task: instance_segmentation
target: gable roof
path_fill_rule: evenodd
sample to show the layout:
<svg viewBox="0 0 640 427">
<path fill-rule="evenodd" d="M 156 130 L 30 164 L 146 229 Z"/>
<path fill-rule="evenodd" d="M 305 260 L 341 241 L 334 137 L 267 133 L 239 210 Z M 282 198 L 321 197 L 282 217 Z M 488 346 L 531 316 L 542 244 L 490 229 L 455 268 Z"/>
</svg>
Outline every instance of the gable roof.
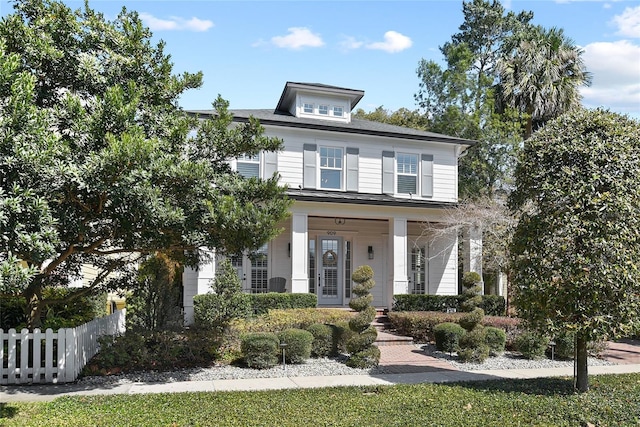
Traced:
<svg viewBox="0 0 640 427">
<path fill-rule="evenodd" d="M 239 109 L 230 111 L 234 116 L 234 122 L 247 122 L 250 116 L 255 117 L 263 126 L 272 126 L 337 132 L 341 133 L 365 135 L 424 141 L 428 141 L 471 146 L 475 145 L 477 141 L 454 137 L 436 133 L 378 122 L 360 119 L 352 118 L 350 123 L 334 121 L 328 121 L 320 119 L 296 117 L 286 112 L 268 109 Z M 216 114 L 215 110 L 189 110 L 187 113 L 201 117 L 210 117 Z"/>
</svg>

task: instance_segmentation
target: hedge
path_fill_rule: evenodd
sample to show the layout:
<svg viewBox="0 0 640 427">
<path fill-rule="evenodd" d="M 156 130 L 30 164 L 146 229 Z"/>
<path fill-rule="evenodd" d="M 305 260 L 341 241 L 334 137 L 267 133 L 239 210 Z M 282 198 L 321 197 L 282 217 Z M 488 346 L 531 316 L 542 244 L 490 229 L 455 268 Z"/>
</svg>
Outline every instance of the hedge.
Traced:
<svg viewBox="0 0 640 427">
<path fill-rule="evenodd" d="M 465 295 L 438 295 L 416 294 L 399 294 L 394 296 L 393 311 L 399 312 L 400 311 L 445 311 L 449 308 L 454 308 L 460 312 L 462 304 L 469 297 Z M 477 306 L 483 309 L 486 315 L 497 316 L 504 316 L 506 306 L 504 297 L 495 295 L 482 295 L 482 302 Z"/>
<path fill-rule="evenodd" d="M 276 309 L 288 309 L 311 308 L 315 308 L 317 305 L 317 297 L 315 294 L 297 293 L 279 293 L 269 292 L 271 293 L 251 294 L 250 295 L 251 304 L 254 314 L 259 315 L 266 314 L 269 310 Z"/>
</svg>

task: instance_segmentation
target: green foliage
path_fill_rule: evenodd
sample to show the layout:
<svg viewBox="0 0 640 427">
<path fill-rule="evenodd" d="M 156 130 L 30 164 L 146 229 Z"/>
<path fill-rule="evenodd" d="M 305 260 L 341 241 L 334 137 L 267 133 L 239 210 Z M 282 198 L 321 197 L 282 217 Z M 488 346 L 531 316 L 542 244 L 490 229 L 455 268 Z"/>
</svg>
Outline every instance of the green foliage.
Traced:
<svg viewBox="0 0 640 427">
<path fill-rule="evenodd" d="M 640 190 L 636 177 L 640 175 L 640 122 L 614 113 L 598 109 L 575 111 L 550 122 L 526 141 L 516 171 L 516 187 L 510 198 L 510 208 L 523 210 L 514 235 L 511 250 L 511 261 L 514 302 L 520 316 L 542 332 L 568 329 L 576 332 L 582 345 L 577 352 L 585 356 L 579 360 L 578 378 L 582 390 L 588 387 L 586 380 L 586 343 L 604 337 L 614 338 L 624 336 L 637 327 L 640 304 L 640 270 L 637 265 L 640 243 L 637 231 L 640 227 Z"/>
<path fill-rule="evenodd" d="M 413 337 L 415 342 L 424 343 L 435 341 L 434 329 L 438 324 L 448 322 L 457 323 L 463 313 L 426 312 L 389 312 L 388 317 L 393 328 L 400 335 Z"/>
<path fill-rule="evenodd" d="M 276 178 L 266 180 L 246 179 L 230 170 L 228 161 L 240 155 L 279 150 L 283 142 L 263 136 L 263 129 L 256 120 L 234 124 L 226 102 L 219 97 L 213 104 L 217 114 L 209 120 L 197 120 L 178 107 L 178 100 L 186 91 L 202 86 L 202 73 L 174 73 L 170 58 L 164 51 L 164 41 L 154 46 L 150 30 L 144 27 L 138 14 L 124 9 L 110 21 L 87 6 L 76 12 L 60 1 L 26 0 L 14 3 L 14 13 L 5 15 L 0 23 L 0 98 L 4 117 L 0 124 L 0 179 L 0 291 L 25 297 L 28 327 L 39 327 L 41 315 L 53 301 L 42 297 L 43 287 L 63 287 L 81 276 L 83 264 L 95 268 L 96 276 L 86 276 L 85 290 L 132 289 L 138 285 L 134 273 L 137 257 L 168 250 L 180 251 L 183 262 L 193 267 L 210 255 L 198 247 L 215 247 L 233 254 L 260 247 L 280 231 L 276 225 L 286 216 L 290 203 Z"/>
<path fill-rule="evenodd" d="M 333 328 L 329 325 L 325 324 L 315 323 L 305 329 L 313 335 L 313 340 L 311 350 L 311 357 L 326 357 L 335 353 L 334 348 Z"/>
<path fill-rule="evenodd" d="M 506 334 L 504 330 L 498 328 L 492 327 L 484 327 L 485 341 L 488 347 L 489 347 L 490 355 L 498 355 L 504 352 L 506 343 Z"/>
<path fill-rule="evenodd" d="M 156 332 L 147 332 L 135 331 L 117 337 L 107 336 L 100 338 L 100 351 L 87 365 L 83 371 L 83 375 L 101 375 L 116 374 L 120 372 L 153 371 L 171 371 L 177 368 L 203 367 L 211 365 L 221 357 L 220 349 L 221 339 L 214 334 L 195 331 L 174 332 L 170 331 Z"/>
<path fill-rule="evenodd" d="M 462 311 L 461 306 L 468 297 L 464 295 L 438 295 L 416 294 L 399 294 L 394 296 L 393 312 L 433 311 L 443 311 L 449 308 L 454 308 L 459 311 Z M 504 297 L 495 295 L 481 295 L 482 301 L 478 306 L 484 310 L 487 315 L 500 316 L 505 315 L 505 301 Z"/>
<path fill-rule="evenodd" d="M 467 289 L 473 289 L 477 286 L 482 282 L 482 279 L 480 275 L 476 272 L 467 272 L 463 274 L 462 283 L 464 288 Z"/>
<path fill-rule="evenodd" d="M 213 330 L 219 333 L 224 332 L 228 327 L 231 321 L 235 319 L 243 319 L 249 317 L 251 313 L 251 309 L 249 296 L 242 292 L 240 282 L 234 268 L 228 259 L 224 259 L 219 263 L 212 286 L 213 293 L 194 296 L 194 322 L 196 327 Z"/>
<path fill-rule="evenodd" d="M 460 319 L 458 323 L 462 326 L 465 330 L 470 331 L 480 325 L 484 317 L 484 312 L 481 308 L 476 308 L 472 311 L 464 314 Z"/>
<path fill-rule="evenodd" d="M 458 324 L 450 322 L 446 322 L 437 325 L 433 331 L 435 338 L 435 343 L 438 350 L 451 353 L 457 350 L 460 338 L 467 332 Z"/>
<path fill-rule="evenodd" d="M 575 343 L 576 337 L 574 332 L 568 331 L 563 331 L 555 334 L 552 340 L 555 343 L 554 348 L 554 357 L 560 359 L 573 359 L 575 355 Z"/>
<path fill-rule="evenodd" d="M 356 336 L 356 333 L 352 331 L 350 327 L 348 322 L 342 321 L 343 322 L 338 322 L 328 325 L 332 328 L 333 348 L 334 354 L 347 352 L 347 344 L 350 340 Z"/>
<path fill-rule="evenodd" d="M 634 399 L 638 394 L 640 374 L 599 375 L 592 378 L 595 385 L 587 396 L 573 393 L 573 378 L 506 379 L 498 381 L 483 381 L 463 383 L 425 384 L 367 387 L 362 386 L 283 390 L 145 394 L 82 396 L 70 396 L 50 402 L 8 402 L 0 406 L 0 418 L 5 427 L 74 426 L 103 426 L 114 420 L 137 426 L 211 425 L 213 419 L 217 427 L 254 426 L 271 426 L 294 427 L 303 425 L 316 426 L 426 426 L 436 424 L 446 426 L 485 426 L 490 427 L 510 425 L 569 427 L 591 424 L 597 426 L 634 426 L 640 417 L 640 410 Z M 345 411 L 345 402 L 349 402 L 349 409 Z"/>
<path fill-rule="evenodd" d="M 241 334 L 248 332 L 278 332 L 292 328 L 306 329 L 311 325 L 317 323 L 330 324 L 348 322 L 349 319 L 353 317 L 353 313 L 340 309 L 326 309 L 306 308 L 304 309 L 281 309 L 271 310 L 266 314 L 259 316 L 255 318 L 233 321 L 230 329 L 236 331 Z"/>
<path fill-rule="evenodd" d="M 183 323 L 183 316 L 181 306 L 182 267 L 167 254 L 157 253 L 143 262 L 138 271 L 138 279 L 140 283 L 131 294 L 127 296 L 127 318 L 128 328 L 141 329 L 145 331 L 178 330 L 182 329 Z"/>
<path fill-rule="evenodd" d="M 258 369 L 265 369 L 277 365 L 279 353 L 279 341 L 278 336 L 272 333 L 262 332 L 248 334 L 242 337 L 241 346 L 241 351 L 244 356 L 244 361 L 247 367 Z"/>
<path fill-rule="evenodd" d="M 536 359 L 544 357 L 547 348 L 549 344 L 549 338 L 536 332 L 526 331 L 517 336 L 515 343 L 515 347 L 526 359 Z"/>
<path fill-rule="evenodd" d="M 485 327 L 477 326 L 472 330 L 468 331 L 460 338 L 459 343 L 458 356 L 460 360 L 464 362 L 481 363 L 485 361 L 489 356 L 490 352 L 490 348 L 487 343 Z"/>
<path fill-rule="evenodd" d="M 377 348 L 372 350 L 378 332 L 370 324 L 374 320 L 376 313 L 376 308 L 370 305 L 373 300 L 370 290 L 374 287 L 375 283 L 373 279 L 374 273 L 371 267 L 366 264 L 357 268 L 352 275 L 352 279 L 355 284 L 352 290 L 354 296 L 349 303 L 350 307 L 358 313 L 349 321 L 349 327 L 355 333 L 346 343 L 347 350 L 350 354 L 350 359 L 354 359 L 351 365 L 347 362 L 349 366 L 367 367 L 365 366 L 368 362 L 370 367 L 377 366 L 379 359 L 379 349 L 375 358 Z"/>
<path fill-rule="evenodd" d="M 265 314 L 274 309 L 292 309 L 313 308 L 317 306 L 317 296 L 313 294 L 283 293 L 278 293 L 270 292 L 272 293 L 249 294 L 252 308 L 254 313 L 258 315 Z"/>
<path fill-rule="evenodd" d="M 353 368 L 364 369 L 375 367 L 378 365 L 380 358 L 380 349 L 374 346 L 370 346 L 365 349 L 349 357 L 349 359 L 344 363 L 348 366 Z"/>
<path fill-rule="evenodd" d="M 308 331 L 294 328 L 295 329 L 288 329 L 279 333 L 278 336 L 281 344 L 286 344 L 285 353 L 285 359 L 287 363 L 294 364 L 299 364 L 303 363 L 310 358 L 312 350 L 312 345 L 314 341 L 314 337 L 312 333 Z"/>
</svg>

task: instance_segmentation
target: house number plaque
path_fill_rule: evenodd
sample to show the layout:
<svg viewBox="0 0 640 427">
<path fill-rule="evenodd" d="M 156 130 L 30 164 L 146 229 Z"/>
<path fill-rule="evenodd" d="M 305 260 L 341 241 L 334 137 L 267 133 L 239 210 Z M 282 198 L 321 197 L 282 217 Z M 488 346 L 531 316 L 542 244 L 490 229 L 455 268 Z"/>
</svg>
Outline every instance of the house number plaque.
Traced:
<svg viewBox="0 0 640 427">
<path fill-rule="evenodd" d="M 336 235 L 336 231 L 334 230 L 329 230 L 328 229 L 327 234 L 332 236 Z"/>
</svg>

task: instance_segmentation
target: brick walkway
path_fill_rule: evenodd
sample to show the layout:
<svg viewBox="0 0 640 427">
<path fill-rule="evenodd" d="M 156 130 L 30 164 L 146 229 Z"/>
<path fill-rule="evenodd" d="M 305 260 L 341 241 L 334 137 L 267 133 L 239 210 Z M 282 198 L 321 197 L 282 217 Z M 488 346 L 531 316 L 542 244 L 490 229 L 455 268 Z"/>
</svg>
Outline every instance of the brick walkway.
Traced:
<svg viewBox="0 0 640 427">
<path fill-rule="evenodd" d="M 384 367 L 387 372 L 396 374 L 425 372 L 450 371 L 456 371 L 457 369 L 445 361 L 428 355 L 422 350 L 420 345 L 410 344 L 401 344 L 397 345 L 380 345 L 381 356 L 379 365 Z M 617 364 L 640 364 L 640 341 L 625 340 L 625 341 L 608 343 L 608 348 L 603 354 L 603 358 Z"/>
</svg>

